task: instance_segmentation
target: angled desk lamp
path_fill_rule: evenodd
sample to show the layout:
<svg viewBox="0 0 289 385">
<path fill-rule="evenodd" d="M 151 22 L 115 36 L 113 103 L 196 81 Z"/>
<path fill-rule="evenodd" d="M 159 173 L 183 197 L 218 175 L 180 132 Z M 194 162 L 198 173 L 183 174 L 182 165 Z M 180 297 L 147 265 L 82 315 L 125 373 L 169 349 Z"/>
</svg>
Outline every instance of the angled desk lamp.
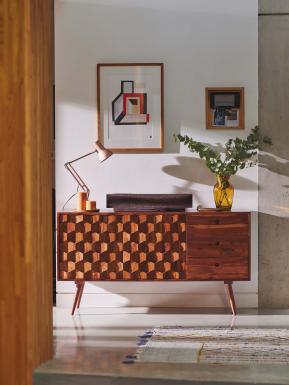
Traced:
<svg viewBox="0 0 289 385">
<path fill-rule="evenodd" d="M 79 174 L 72 165 L 72 163 L 76 162 L 92 154 L 97 153 L 99 161 L 102 162 L 109 158 L 113 153 L 113 152 L 105 148 L 100 141 L 95 141 L 95 150 L 73 160 L 65 163 L 65 168 L 67 169 L 77 182 L 79 187 L 84 191 L 82 192 L 78 192 L 68 199 L 66 203 L 75 195 L 77 195 L 77 210 L 80 211 L 87 209 L 88 210 L 96 210 L 96 201 L 88 201 L 89 196 L 90 194 L 90 190 Z"/>
</svg>

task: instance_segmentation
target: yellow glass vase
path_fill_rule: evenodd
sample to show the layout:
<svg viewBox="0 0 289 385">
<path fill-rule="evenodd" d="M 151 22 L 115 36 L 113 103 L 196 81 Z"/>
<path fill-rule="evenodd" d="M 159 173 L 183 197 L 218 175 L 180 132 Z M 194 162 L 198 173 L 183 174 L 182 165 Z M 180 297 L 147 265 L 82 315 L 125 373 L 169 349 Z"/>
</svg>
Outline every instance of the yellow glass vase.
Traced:
<svg viewBox="0 0 289 385">
<path fill-rule="evenodd" d="M 231 210 L 232 205 L 233 203 L 234 191 L 234 187 L 230 184 L 229 180 L 229 176 L 224 176 L 216 175 L 217 181 L 218 182 L 214 185 L 213 194 L 214 192 L 214 197 L 216 208 L 227 210 Z"/>
</svg>

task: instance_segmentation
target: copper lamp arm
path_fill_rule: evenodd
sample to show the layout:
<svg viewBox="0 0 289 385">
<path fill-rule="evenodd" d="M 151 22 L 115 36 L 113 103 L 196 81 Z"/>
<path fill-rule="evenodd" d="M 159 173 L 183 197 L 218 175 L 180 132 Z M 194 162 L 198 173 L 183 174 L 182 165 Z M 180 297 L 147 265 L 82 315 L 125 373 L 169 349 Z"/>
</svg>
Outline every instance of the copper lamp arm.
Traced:
<svg viewBox="0 0 289 385">
<path fill-rule="evenodd" d="M 98 151 L 96 150 L 95 150 L 91 152 L 75 159 L 69 162 L 66 162 L 64 165 L 65 167 L 70 173 L 77 182 L 80 187 L 85 191 L 87 192 L 87 195 L 89 198 L 90 190 L 86 184 L 77 172 L 72 165 L 72 163 L 73 163 L 88 156 Z"/>
</svg>

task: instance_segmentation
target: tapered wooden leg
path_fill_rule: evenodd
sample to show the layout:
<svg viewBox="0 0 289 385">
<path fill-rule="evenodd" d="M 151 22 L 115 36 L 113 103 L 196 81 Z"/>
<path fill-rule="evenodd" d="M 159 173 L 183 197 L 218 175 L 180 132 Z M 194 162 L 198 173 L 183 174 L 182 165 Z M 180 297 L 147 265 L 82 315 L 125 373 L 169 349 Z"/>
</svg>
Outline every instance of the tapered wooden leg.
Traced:
<svg viewBox="0 0 289 385">
<path fill-rule="evenodd" d="M 230 329 L 233 330 L 235 324 L 236 316 L 233 314 L 230 325 Z"/>
<path fill-rule="evenodd" d="M 232 285 L 233 282 L 231 281 L 224 281 L 224 283 L 226 290 L 228 299 L 232 312 L 234 316 L 237 314 L 236 306 L 234 296 Z"/>
<path fill-rule="evenodd" d="M 85 283 L 86 282 L 82 282 L 81 285 L 82 285 L 80 291 L 78 299 L 77 308 L 81 307 L 80 306 L 81 301 L 84 289 Z"/>
<path fill-rule="evenodd" d="M 73 316 L 77 305 L 79 301 L 79 298 L 83 284 L 82 286 L 82 282 L 76 281 L 75 282 L 76 288 L 77 288 L 76 292 L 73 306 L 72 311 L 71 315 L 72 314 Z"/>
</svg>

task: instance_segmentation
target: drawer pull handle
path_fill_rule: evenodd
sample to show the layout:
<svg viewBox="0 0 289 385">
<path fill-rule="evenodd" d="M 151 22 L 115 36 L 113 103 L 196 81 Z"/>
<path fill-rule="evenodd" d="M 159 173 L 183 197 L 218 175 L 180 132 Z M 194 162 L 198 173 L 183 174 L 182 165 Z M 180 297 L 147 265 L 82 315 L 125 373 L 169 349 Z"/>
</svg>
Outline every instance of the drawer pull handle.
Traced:
<svg viewBox="0 0 289 385">
<path fill-rule="evenodd" d="M 215 267 L 219 267 L 221 265 L 219 263 L 215 263 Z"/>
<path fill-rule="evenodd" d="M 215 246 L 219 246 L 220 244 L 220 242 L 216 242 L 215 245 Z"/>
<path fill-rule="evenodd" d="M 215 219 L 214 222 L 215 224 L 219 224 L 220 220 L 219 222 L 219 219 Z"/>
</svg>

